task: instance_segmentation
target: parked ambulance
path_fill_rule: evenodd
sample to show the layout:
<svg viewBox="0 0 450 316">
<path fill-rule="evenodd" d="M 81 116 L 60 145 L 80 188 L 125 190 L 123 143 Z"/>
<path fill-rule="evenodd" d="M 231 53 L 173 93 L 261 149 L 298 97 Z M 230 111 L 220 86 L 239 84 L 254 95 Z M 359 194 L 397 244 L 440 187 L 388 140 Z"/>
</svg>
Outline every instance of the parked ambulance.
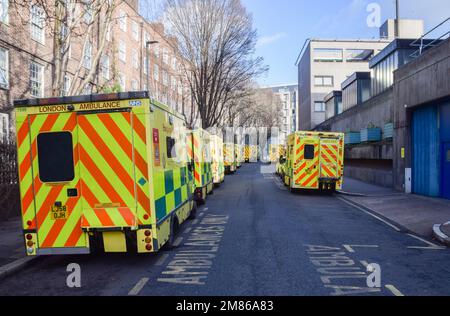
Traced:
<svg viewBox="0 0 450 316">
<path fill-rule="evenodd" d="M 316 189 L 331 192 L 341 189 L 342 186 L 344 166 L 344 134 L 340 133 L 318 132 L 297 132 L 288 136 L 287 143 L 287 156 L 280 159 L 280 163 L 284 164 L 284 166 L 280 166 L 279 171 L 284 173 L 284 182 L 291 190 L 300 189 Z"/>
<path fill-rule="evenodd" d="M 211 138 L 211 146 L 212 166 L 213 182 L 215 186 L 220 186 L 225 180 L 225 174 L 224 159 L 223 148 L 224 146 L 222 137 L 215 135 L 211 135 L 210 140 Z"/>
<path fill-rule="evenodd" d="M 204 204 L 207 198 L 207 196 L 213 192 L 213 184 L 211 148 L 211 135 L 206 131 L 202 129 L 189 132 L 188 141 L 188 146 L 191 148 L 190 153 L 190 159 L 192 160 L 194 167 L 194 179 L 195 187 L 194 196 L 197 203 Z"/>
<path fill-rule="evenodd" d="M 86 254 L 91 252 L 95 245 L 100 245 L 105 252 L 126 252 L 151 253 L 159 250 L 166 245 L 171 246 L 179 226 L 189 217 L 195 215 L 196 205 L 192 195 L 194 183 L 191 179 L 186 148 L 186 135 L 184 117 L 164 105 L 149 98 L 148 92 L 129 92 L 99 95 L 23 100 L 14 102 L 17 131 L 17 141 L 23 234 L 27 255 Z"/>
</svg>

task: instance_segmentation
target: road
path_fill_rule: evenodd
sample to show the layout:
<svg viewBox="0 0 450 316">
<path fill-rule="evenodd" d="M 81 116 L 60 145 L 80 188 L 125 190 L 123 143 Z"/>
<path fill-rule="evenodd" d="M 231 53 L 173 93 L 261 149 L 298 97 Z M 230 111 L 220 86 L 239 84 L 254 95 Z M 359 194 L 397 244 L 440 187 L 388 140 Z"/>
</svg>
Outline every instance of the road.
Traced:
<svg viewBox="0 0 450 316">
<path fill-rule="evenodd" d="M 160 296 L 173 295 L 180 296 L 217 295 L 221 296 L 324 295 L 449 295 L 450 250 L 402 231 L 393 225 L 347 203 L 339 195 L 326 196 L 310 193 L 291 194 L 274 175 L 261 173 L 261 164 L 247 164 L 242 167 L 238 174 L 227 177 L 223 186 L 217 189 L 200 211 L 197 221 L 190 221 L 183 225 L 177 239 L 179 246 L 172 250 L 149 256 L 104 254 L 88 256 L 62 256 L 41 258 L 20 272 L 0 281 L 0 295 L 153 295 Z M 81 288 L 68 288 L 66 284 L 67 273 L 66 268 L 69 263 L 78 263 L 81 268 Z M 373 275 L 366 270 L 369 263 L 376 269 Z M 368 275 L 374 283 L 370 288 L 367 284 Z"/>
</svg>

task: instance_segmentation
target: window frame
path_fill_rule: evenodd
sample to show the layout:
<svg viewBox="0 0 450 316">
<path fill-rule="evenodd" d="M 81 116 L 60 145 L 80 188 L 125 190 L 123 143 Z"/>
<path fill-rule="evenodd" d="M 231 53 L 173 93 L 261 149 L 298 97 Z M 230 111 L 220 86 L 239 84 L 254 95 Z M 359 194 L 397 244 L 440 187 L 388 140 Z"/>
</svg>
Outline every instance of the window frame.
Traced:
<svg viewBox="0 0 450 316">
<path fill-rule="evenodd" d="M 314 112 L 318 113 L 322 113 L 326 111 L 326 106 L 324 102 L 322 101 L 314 101 Z M 322 110 L 318 111 L 316 107 L 317 104 L 322 104 Z"/>
<path fill-rule="evenodd" d="M 3 47 L 0 47 L 0 51 L 3 51 L 4 53 L 5 59 L 4 63 L 5 65 L 5 69 L 3 69 L 5 74 L 5 84 L 1 84 L 0 82 L 0 88 L 3 89 L 9 89 L 9 50 Z M 0 66 L 0 70 L 1 72 L 1 68 Z"/>
<path fill-rule="evenodd" d="M 31 4 L 30 7 L 30 35 L 31 39 L 43 45 L 45 45 L 45 12 L 43 8 L 37 4 Z M 36 37 L 37 33 L 36 30 L 39 30 L 38 38 Z M 35 14 L 39 14 L 39 17 L 36 17 Z M 38 20 L 36 19 L 41 19 L 40 24 Z M 33 9 L 34 9 L 38 10 L 34 12 Z"/>
<path fill-rule="evenodd" d="M 328 75 L 317 75 L 315 76 L 314 77 L 314 85 L 317 87 L 334 87 L 334 76 Z M 331 84 L 325 84 L 325 79 L 331 79 Z M 321 83 L 319 85 L 316 80 L 317 80 L 320 79 Z"/>
<path fill-rule="evenodd" d="M 56 184 L 69 183 L 74 181 L 76 177 L 75 170 L 74 148 L 73 146 L 74 142 L 73 136 L 72 132 L 68 131 L 59 131 L 55 132 L 42 132 L 37 135 L 36 139 L 38 167 L 38 173 L 39 179 L 42 183 L 47 184 Z M 40 140 L 39 142 L 39 137 L 43 135 L 48 135 L 50 134 L 69 134 L 70 136 L 71 154 L 72 154 L 70 158 L 72 163 L 71 165 L 72 167 L 72 173 L 70 173 L 74 176 L 69 180 L 47 181 L 42 180 L 41 163 L 42 161 L 39 146 Z"/>
<path fill-rule="evenodd" d="M 315 154 L 316 146 L 312 144 L 305 144 L 304 149 L 304 160 L 313 160 L 315 156 Z M 312 148 L 312 152 L 308 149 L 311 148 Z M 310 157 L 312 158 L 309 158 Z"/>
<path fill-rule="evenodd" d="M 0 22 L 4 24 L 9 25 L 9 0 L 0 0 L 0 5 L 4 10 L 3 15 L 0 15 Z"/>
<path fill-rule="evenodd" d="M 34 61 L 30 61 L 29 67 L 29 71 L 30 91 L 30 95 L 33 97 L 38 98 L 43 97 L 44 93 L 44 66 Z M 40 80 L 40 82 L 33 80 L 31 75 L 32 73 L 31 67 L 33 66 L 37 66 L 35 67 L 39 70 L 37 74 L 39 76 L 35 77 Z M 33 94 L 33 90 L 32 83 L 34 82 L 38 82 L 36 83 L 40 84 L 39 90 L 40 94 L 38 95 Z"/>
<path fill-rule="evenodd" d="M 83 65 L 82 65 L 85 69 L 90 70 L 92 67 L 92 43 L 89 41 L 88 40 L 85 44 L 83 51 Z"/>
</svg>

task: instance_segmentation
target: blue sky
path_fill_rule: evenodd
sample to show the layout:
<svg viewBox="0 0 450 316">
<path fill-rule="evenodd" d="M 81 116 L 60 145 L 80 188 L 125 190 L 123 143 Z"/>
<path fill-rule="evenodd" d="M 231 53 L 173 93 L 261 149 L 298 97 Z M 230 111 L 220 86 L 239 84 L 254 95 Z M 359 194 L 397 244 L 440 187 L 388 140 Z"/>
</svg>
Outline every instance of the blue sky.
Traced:
<svg viewBox="0 0 450 316">
<path fill-rule="evenodd" d="M 255 27 L 258 31 L 259 41 L 257 46 L 256 55 L 264 57 L 265 63 L 271 68 L 267 74 L 259 79 L 260 86 L 293 83 L 297 83 L 297 72 L 294 64 L 306 38 L 378 38 L 378 29 L 368 27 L 366 21 L 369 14 L 366 10 L 368 3 L 378 3 L 381 8 L 381 21 L 395 17 L 394 0 L 242 0 L 243 3 L 252 14 Z M 420 18 L 425 20 L 425 29 L 428 30 L 450 16 L 450 0 L 400 0 L 400 18 Z"/>
</svg>

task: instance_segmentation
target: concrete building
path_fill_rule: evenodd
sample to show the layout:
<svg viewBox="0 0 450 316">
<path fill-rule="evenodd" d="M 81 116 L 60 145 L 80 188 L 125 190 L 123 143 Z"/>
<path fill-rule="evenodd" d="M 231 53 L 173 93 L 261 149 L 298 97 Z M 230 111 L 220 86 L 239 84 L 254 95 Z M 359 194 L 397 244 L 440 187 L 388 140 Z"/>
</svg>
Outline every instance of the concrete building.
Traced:
<svg viewBox="0 0 450 316">
<path fill-rule="evenodd" d="M 281 124 L 280 129 L 280 135 L 282 139 L 298 129 L 297 113 L 298 113 L 298 84 L 291 84 L 289 85 L 271 86 L 270 88 L 276 96 L 277 96 L 281 99 L 282 107 L 280 115 Z"/>
<path fill-rule="evenodd" d="M 91 23 L 93 30 L 88 37 L 73 37 L 70 43 L 67 71 L 64 75 L 64 85 L 62 94 L 68 94 L 79 86 L 83 94 L 107 92 L 113 90 L 132 91 L 149 89 L 154 97 L 181 112 L 192 105 L 187 83 L 179 66 L 183 61 L 176 49 L 176 41 L 165 34 L 162 24 L 152 23 L 140 16 L 138 10 L 138 0 L 116 0 L 117 7 L 113 10 L 112 23 L 108 30 L 102 30 L 103 16 L 93 21 L 88 9 L 83 8 L 81 12 L 87 12 L 83 17 L 83 25 Z M 26 6 L 15 5 L 7 1 L 0 1 L 0 80 L 0 112 L 8 114 L 12 113 L 12 104 L 15 99 L 52 96 L 55 79 L 55 69 L 54 36 L 50 24 L 45 23 L 43 8 L 38 5 Z M 84 79 L 91 71 L 95 72 L 93 78 L 83 86 Z M 151 40 L 160 42 L 147 50 L 146 42 Z M 102 45 L 100 34 L 106 32 L 104 48 L 100 49 Z M 99 58 L 98 67 L 94 69 L 93 65 L 97 57 Z M 80 1 L 73 5 L 83 5 Z M 147 66 L 147 59 L 151 60 Z"/>
<path fill-rule="evenodd" d="M 394 187 L 399 190 L 429 196 L 450 199 L 450 61 L 450 38 L 428 50 L 409 63 L 394 72 L 394 183 Z M 447 32 L 447 29 L 441 32 Z"/>
<path fill-rule="evenodd" d="M 299 84 L 298 82 L 299 100 L 298 122 L 300 130 L 309 130 L 326 120 L 326 110 L 324 99 L 332 90 L 341 90 L 341 83 L 355 72 L 365 72 L 369 71 L 369 60 L 388 45 L 389 41 L 384 39 L 374 40 L 336 40 L 312 39 L 306 41 L 297 61 Z"/>
</svg>

